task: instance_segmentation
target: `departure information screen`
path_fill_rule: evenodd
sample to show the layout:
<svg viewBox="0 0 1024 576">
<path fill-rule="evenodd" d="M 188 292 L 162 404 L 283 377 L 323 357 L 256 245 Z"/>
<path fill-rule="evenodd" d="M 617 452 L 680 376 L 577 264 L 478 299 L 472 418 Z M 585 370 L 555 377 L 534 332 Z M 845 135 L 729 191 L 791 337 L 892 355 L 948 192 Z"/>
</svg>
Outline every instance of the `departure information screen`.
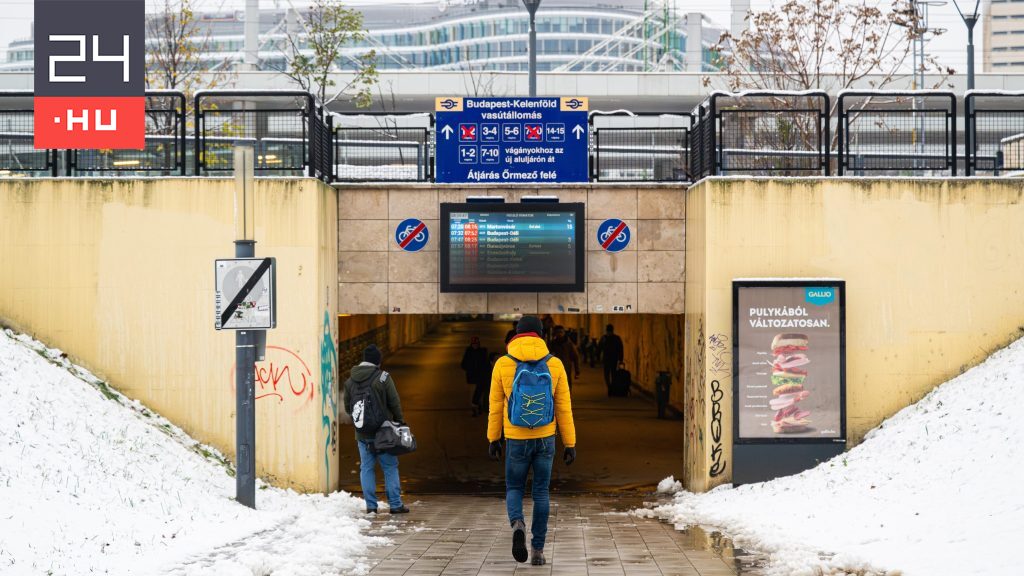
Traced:
<svg viewBox="0 0 1024 576">
<path fill-rule="evenodd" d="M 562 292 L 583 291 L 583 204 L 442 204 L 442 219 L 441 290 L 445 292 L 495 292 L 528 291 Z"/>
</svg>

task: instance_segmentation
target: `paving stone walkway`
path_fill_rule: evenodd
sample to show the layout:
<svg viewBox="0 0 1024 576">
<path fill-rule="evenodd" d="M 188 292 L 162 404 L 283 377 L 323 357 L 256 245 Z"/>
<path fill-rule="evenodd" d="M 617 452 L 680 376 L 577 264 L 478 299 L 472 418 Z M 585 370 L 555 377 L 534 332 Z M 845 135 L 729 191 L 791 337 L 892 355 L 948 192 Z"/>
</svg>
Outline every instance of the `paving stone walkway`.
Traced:
<svg viewBox="0 0 1024 576">
<path fill-rule="evenodd" d="M 503 499 L 498 496 L 445 495 L 407 498 L 413 513 L 392 517 L 382 513 L 373 520 L 373 534 L 390 537 L 394 543 L 370 551 L 371 574 L 377 576 L 542 576 L 723 576 L 739 574 L 740 563 L 729 548 L 715 550 L 715 545 L 700 531 L 675 531 L 672 526 L 653 519 L 637 517 L 627 512 L 643 505 L 642 497 L 617 494 L 581 495 L 553 495 L 546 554 L 548 565 L 540 567 L 516 563 L 511 556 L 511 531 L 507 522 Z M 528 528 L 531 503 L 527 498 L 526 507 Z"/>
</svg>

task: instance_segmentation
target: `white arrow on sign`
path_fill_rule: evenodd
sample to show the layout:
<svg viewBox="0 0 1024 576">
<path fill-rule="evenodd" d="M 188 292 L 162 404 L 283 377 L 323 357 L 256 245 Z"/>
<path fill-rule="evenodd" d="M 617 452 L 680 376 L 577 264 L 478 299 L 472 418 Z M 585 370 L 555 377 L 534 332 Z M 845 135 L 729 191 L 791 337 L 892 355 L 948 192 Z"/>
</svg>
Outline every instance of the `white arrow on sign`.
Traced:
<svg viewBox="0 0 1024 576">
<path fill-rule="evenodd" d="M 575 134 L 577 140 L 579 140 L 581 137 L 584 131 L 584 129 L 581 125 L 577 124 L 573 129 L 573 133 Z"/>
<path fill-rule="evenodd" d="M 446 125 L 442 128 L 442 132 L 445 136 L 446 140 L 450 139 L 451 134 L 455 131 L 453 129 L 450 125 Z"/>
</svg>

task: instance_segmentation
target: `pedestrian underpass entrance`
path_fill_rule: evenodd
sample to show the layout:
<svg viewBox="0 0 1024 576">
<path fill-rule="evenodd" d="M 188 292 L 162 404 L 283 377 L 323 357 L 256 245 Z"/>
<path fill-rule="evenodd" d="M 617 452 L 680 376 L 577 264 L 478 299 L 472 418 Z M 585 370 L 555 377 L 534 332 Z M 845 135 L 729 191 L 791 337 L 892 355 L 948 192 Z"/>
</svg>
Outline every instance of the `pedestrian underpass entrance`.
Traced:
<svg viewBox="0 0 1024 576">
<path fill-rule="evenodd" d="M 551 338 L 556 326 L 564 326 L 579 360 L 580 374 L 572 380 L 572 398 L 578 450 L 578 461 L 569 469 L 556 457 L 552 477 L 553 488 L 563 491 L 602 491 L 649 489 L 666 475 L 682 475 L 684 436 L 682 414 L 683 315 L 543 315 Z M 496 493 L 504 491 L 504 465 L 487 458 L 487 395 L 490 385 L 484 387 L 481 414 L 473 406 L 474 390 L 460 364 L 474 336 L 487 351 L 488 375 L 493 361 L 505 351 L 505 343 L 515 315 L 353 315 L 339 317 L 339 382 L 344 382 L 350 368 L 361 361 L 361 351 L 372 342 L 385 351 L 383 366 L 395 379 L 405 418 L 417 437 L 418 451 L 399 459 L 403 490 L 413 493 Z M 623 341 L 624 364 L 631 374 L 632 388 L 628 397 L 609 396 L 598 341 L 609 323 Z M 358 461 L 353 428 L 343 417 L 339 434 L 341 488 L 359 493 Z M 665 418 L 659 420 L 654 385 L 661 371 L 671 378 Z M 561 454 L 561 438 L 556 454 Z"/>
</svg>

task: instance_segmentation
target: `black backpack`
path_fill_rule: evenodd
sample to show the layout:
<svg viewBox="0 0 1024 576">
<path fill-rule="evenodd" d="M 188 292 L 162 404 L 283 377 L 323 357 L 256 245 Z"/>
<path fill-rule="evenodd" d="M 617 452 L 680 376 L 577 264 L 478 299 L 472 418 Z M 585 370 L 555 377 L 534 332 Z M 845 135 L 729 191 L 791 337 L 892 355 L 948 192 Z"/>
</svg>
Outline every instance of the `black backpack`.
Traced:
<svg viewBox="0 0 1024 576">
<path fill-rule="evenodd" d="M 355 428 L 360 432 L 366 434 L 375 434 L 387 419 L 383 402 L 373 389 L 372 383 L 376 372 L 364 381 L 353 381 L 352 391 L 353 395 L 352 408 L 352 417 Z M 386 382 L 388 374 L 382 371 L 379 378 L 380 382 Z"/>
</svg>

